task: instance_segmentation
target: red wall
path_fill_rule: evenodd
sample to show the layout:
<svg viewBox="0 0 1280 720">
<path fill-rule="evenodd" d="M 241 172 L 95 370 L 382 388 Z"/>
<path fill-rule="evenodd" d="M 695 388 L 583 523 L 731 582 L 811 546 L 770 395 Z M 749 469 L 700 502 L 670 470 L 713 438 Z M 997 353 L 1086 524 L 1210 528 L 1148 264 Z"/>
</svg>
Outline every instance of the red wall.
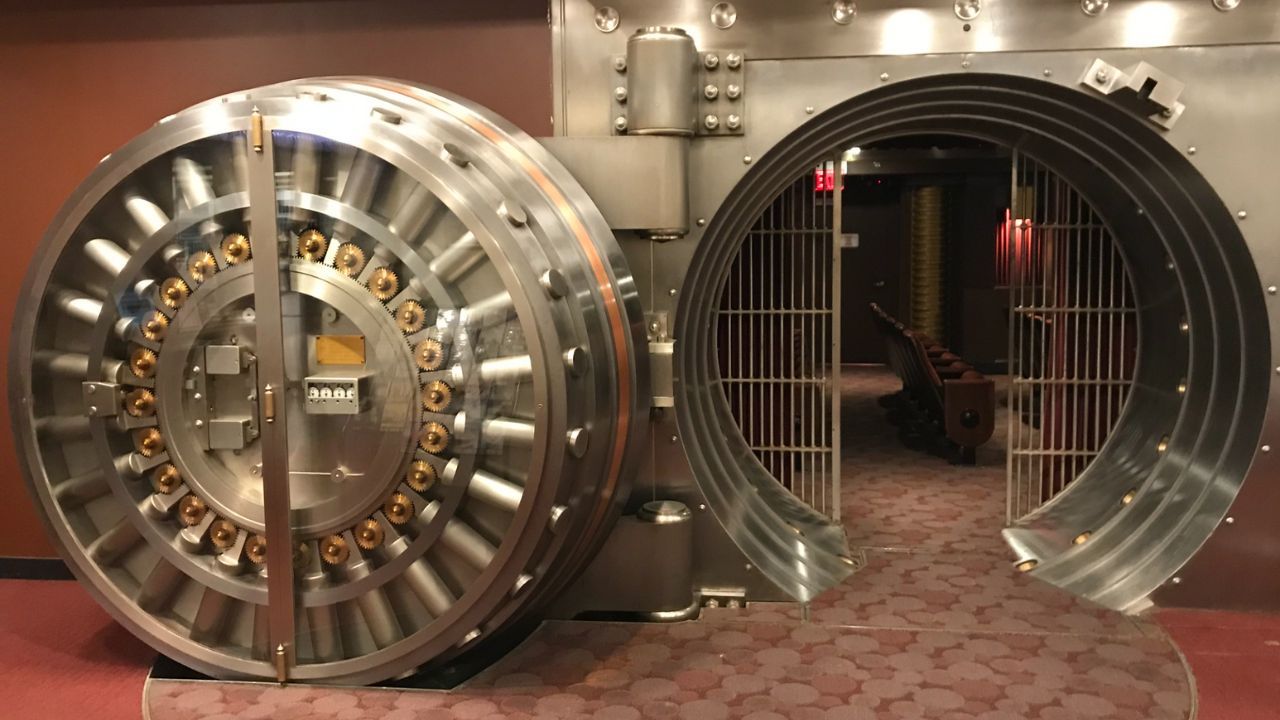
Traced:
<svg viewBox="0 0 1280 720">
<path fill-rule="evenodd" d="M 493 109 L 536 136 L 550 134 L 551 97 L 550 40 L 545 2 L 459 2 L 455 0 L 206 4 L 195 2 L 78 2 L 0 3 L 0 234 L 0 331 L 6 339 L 0 383 L 7 398 L 7 338 L 21 281 L 43 231 L 61 203 L 102 157 L 164 116 L 214 95 L 304 76 L 368 74 L 416 80 L 466 96 Z M 10 432 L 0 430 L 0 556 L 54 556 L 26 492 Z M 9 424 L 7 399 L 0 406 L 5 428 Z"/>
</svg>

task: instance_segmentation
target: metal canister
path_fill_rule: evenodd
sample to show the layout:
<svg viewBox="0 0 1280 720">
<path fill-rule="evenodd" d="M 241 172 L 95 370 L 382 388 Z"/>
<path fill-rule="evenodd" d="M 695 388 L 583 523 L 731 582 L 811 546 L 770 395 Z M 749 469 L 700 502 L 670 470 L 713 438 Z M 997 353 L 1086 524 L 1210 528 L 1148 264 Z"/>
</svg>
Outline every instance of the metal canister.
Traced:
<svg viewBox="0 0 1280 720">
<path fill-rule="evenodd" d="M 628 107 L 628 133 L 644 135 L 693 135 L 696 121 L 697 76 L 698 56 L 693 39 L 682 29 L 670 27 L 645 27 L 629 38 L 627 45 Z"/>
</svg>

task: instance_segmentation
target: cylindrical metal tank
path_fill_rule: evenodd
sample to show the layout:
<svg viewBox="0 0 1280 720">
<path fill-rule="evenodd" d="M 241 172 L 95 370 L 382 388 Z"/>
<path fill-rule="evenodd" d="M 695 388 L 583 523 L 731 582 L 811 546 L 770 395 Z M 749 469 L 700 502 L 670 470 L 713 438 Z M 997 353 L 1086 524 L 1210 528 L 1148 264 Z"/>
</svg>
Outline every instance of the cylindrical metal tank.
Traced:
<svg viewBox="0 0 1280 720">
<path fill-rule="evenodd" d="M 27 276 L 12 343 L 10 408 L 31 491 L 73 571 L 116 618 L 160 651 L 212 676 L 371 683 L 476 647 L 559 593 L 595 553 L 627 497 L 629 458 L 643 439 L 647 407 L 643 325 L 632 282 L 611 232 L 578 184 L 536 142 L 479 107 L 425 88 L 382 79 L 332 78 L 287 83 L 217 98 L 167 118 L 101 163 L 57 215 Z"/>
<path fill-rule="evenodd" d="M 643 135 L 694 135 L 697 111 L 697 68 L 698 56 L 692 38 L 682 29 L 669 27 L 647 27 L 639 30 L 628 39 L 626 56 L 628 109 L 627 126 L 629 133 Z"/>
</svg>

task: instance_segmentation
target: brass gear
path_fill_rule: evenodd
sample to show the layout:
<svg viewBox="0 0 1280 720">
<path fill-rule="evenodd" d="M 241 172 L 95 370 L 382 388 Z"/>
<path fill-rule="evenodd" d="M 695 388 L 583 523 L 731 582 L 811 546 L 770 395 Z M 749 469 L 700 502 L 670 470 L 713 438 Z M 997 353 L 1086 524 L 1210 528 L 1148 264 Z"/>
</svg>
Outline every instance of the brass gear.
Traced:
<svg viewBox="0 0 1280 720">
<path fill-rule="evenodd" d="M 394 493 L 384 504 L 383 509 L 384 513 L 390 522 L 397 525 L 401 525 L 405 524 L 411 520 L 414 514 L 414 508 L 412 500 L 406 495 L 402 493 Z"/>
<path fill-rule="evenodd" d="M 169 318 L 157 309 L 148 314 L 142 322 L 140 326 L 140 331 L 143 337 L 150 341 L 157 342 L 163 341 L 169 325 Z"/>
<path fill-rule="evenodd" d="M 190 289 L 186 283 L 181 278 L 173 277 L 163 281 L 160 290 L 160 297 L 163 304 L 167 307 L 174 310 L 181 308 L 186 301 L 190 294 Z"/>
<path fill-rule="evenodd" d="M 192 494 L 183 498 L 179 504 L 178 514 L 181 521 L 185 526 L 192 527 L 200 524 L 203 520 L 208 510 L 207 506 L 203 500 L 197 496 Z"/>
<path fill-rule="evenodd" d="M 414 460 L 405 476 L 405 483 L 415 491 L 424 492 L 434 485 L 438 478 L 438 472 L 434 465 L 424 460 Z"/>
<path fill-rule="evenodd" d="M 309 228 L 301 232 L 298 236 L 297 246 L 299 255 L 306 260 L 313 262 L 323 261 L 328 245 L 328 240 L 322 232 L 314 228 Z"/>
<path fill-rule="evenodd" d="M 440 369 L 444 361 L 444 349 L 440 341 L 433 338 L 428 338 L 419 342 L 414 349 L 414 357 L 416 365 L 423 371 L 434 371 Z"/>
<path fill-rule="evenodd" d="M 442 452 L 448 447 L 450 439 L 450 431 L 440 423 L 432 421 L 425 424 L 420 436 L 419 444 L 422 449 L 433 454 L 438 454 Z"/>
<path fill-rule="evenodd" d="M 382 544 L 385 534 L 381 525 L 375 518 L 369 518 L 362 521 L 353 529 L 353 533 L 356 539 L 357 544 L 361 549 L 368 550 L 372 550 Z"/>
<path fill-rule="evenodd" d="M 407 335 L 418 332 L 424 327 L 426 319 L 426 312 L 422 305 L 416 300 L 406 300 L 395 310 L 395 320 L 399 329 Z"/>
<path fill-rule="evenodd" d="M 431 412 L 440 413 L 445 411 L 452 404 L 453 394 L 453 388 L 446 382 L 442 380 L 434 380 L 422 387 L 421 394 L 421 400 L 423 408 Z"/>
<path fill-rule="evenodd" d="M 213 522 L 210 527 L 209 534 L 210 540 L 214 547 L 220 550 L 225 550 L 233 546 L 238 538 L 239 530 L 231 521 L 224 519 L 218 519 Z"/>
<path fill-rule="evenodd" d="M 343 243 L 338 249 L 335 258 L 335 267 L 341 272 L 349 277 L 356 277 L 365 266 L 365 254 L 359 246 L 353 243 Z"/>
<path fill-rule="evenodd" d="M 124 410 L 133 417 L 147 417 L 155 414 L 156 398 L 152 391 L 144 388 L 137 388 L 126 394 L 124 400 Z"/>
<path fill-rule="evenodd" d="M 254 534 L 247 539 L 244 548 L 244 552 L 247 559 L 252 563 L 256 565 L 262 565 L 266 560 L 267 545 L 265 537 L 258 534 Z"/>
<path fill-rule="evenodd" d="M 320 543 L 320 554 L 325 563 L 332 565 L 340 565 L 345 563 L 348 559 L 350 555 L 350 549 L 345 539 L 342 536 L 334 534 L 324 538 Z"/>
<path fill-rule="evenodd" d="M 395 272 L 385 267 L 379 267 L 373 271 L 368 283 L 371 294 L 382 303 L 388 301 L 398 293 L 400 284 L 399 279 Z"/>
<path fill-rule="evenodd" d="M 132 352 L 130 359 L 130 368 L 132 372 L 136 377 L 144 379 L 151 378 L 155 372 L 157 360 L 157 355 L 149 349 L 139 347 Z"/>
<path fill-rule="evenodd" d="M 152 427 L 135 431 L 133 435 L 134 446 L 141 455 L 145 457 L 154 457 L 165 450 L 165 442 L 163 437 L 158 429 Z"/>
<path fill-rule="evenodd" d="M 180 473 L 176 466 L 171 463 L 167 463 L 160 466 L 153 471 L 151 478 L 153 488 L 160 494 L 170 494 L 181 484 L 182 478 Z"/>
<path fill-rule="evenodd" d="M 225 261 L 230 265 L 238 265 L 250 259 L 252 255 L 251 243 L 247 237 L 239 233 L 230 233 L 222 240 L 221 249 Z"/>
<path fill-rule="evenodd" d="M 188 273 L 192 280 L 198 283 L 202 283 L 218 271 L 218 267 L 214 257 L 209 251 L 199 251 L 188 257 L 187 266 Z"/>
</svg>

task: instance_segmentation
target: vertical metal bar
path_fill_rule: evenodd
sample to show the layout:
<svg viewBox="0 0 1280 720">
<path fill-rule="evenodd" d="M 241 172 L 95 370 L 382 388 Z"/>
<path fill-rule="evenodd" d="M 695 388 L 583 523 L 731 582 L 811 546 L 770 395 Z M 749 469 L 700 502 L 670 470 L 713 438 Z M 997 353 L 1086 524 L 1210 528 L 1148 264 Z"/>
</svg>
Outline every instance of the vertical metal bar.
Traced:
<svg viewBox="0 0 1280 720">
<path fill-rule="evenodd" d="M 288 669 L 294 663 L 295 609 L 295 590 L 293 580 L 293 540 L 290 514 L 287 414 L 280 406 L 285 402 L 284 342 L 282 317 L 281 246 L 278 241 L 277 212 L 272 134 L 264 131 L 262 116 L 254 109 L 254 141 L 248 157 L 249 219 L 256 251 L 253 272 L 257 333 L 257 392 L 262 401 L 264 420 L 260 428 L 264 515 L 267 545 L 269 639 L 280 683 L 286 682 Z M 271 414 L 270 405 L 280 409 Z"/>
<path fill-rule="evenodd" d="M 1018 340 L 1020 290 L 1019 275 L 1017 265 L 1018 250 L 1015 224 L 1018 211 L 1018 177 L 1019 154 L 1015 148 L 1011 154 L 1009 211 L 1006 226 L 1008 250 L 1006 254 L 1008 294 L 1007 369 L 1008 386 L 1007 391 L 1007 404 L 1010 410 L 1006 431 L 1006 522 L 1010 524 L 1017 518 L 1018 502 L 1020 498 L 1018 476 L 1015 470 L 1021 421 L 1018 380 L 1020 371 L 1019 357 L 1015 350 Z"/>
<path fill-rule="evenodd" d="M 842 480 L 841 475 L 842 440 L 841 419 L 842 364 L 842 251 L 843 187 L 844 175 L 841 156 L 837 154 L 834 160 L 835 178 L 832 213 L 831 260 L 831 293 L 829 301 L 830 319 L 832 326 L 831 358 L 832 376 L 831 386 L 832 440 L 831 461 L 832 465 L 829 495 L 831 502 L 829 515 L 833 520 L 840 521 Z"/>
</svg>

